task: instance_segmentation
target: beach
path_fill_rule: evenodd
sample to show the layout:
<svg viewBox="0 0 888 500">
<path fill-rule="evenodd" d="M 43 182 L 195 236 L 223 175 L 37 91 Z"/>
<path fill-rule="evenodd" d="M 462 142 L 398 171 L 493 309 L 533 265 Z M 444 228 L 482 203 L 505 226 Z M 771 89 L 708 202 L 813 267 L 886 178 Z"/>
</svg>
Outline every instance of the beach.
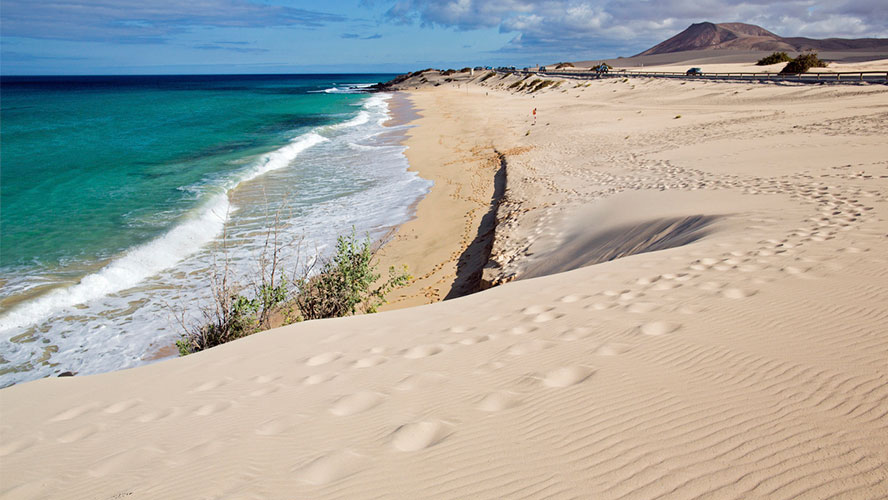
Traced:
<svg viewBox="0 0 888 500">
<path fill-rule="evenodd" d="M 41 379 L 0 390 L 2 498 L 861 498 L 888 496 L 888 178 L 888 86 L 760 84 L 639 78 L 584 80 L 479 73 L 430 74 L 400 83 L 391 105 L 410 123 L 404 142 L 411 171 L 435 183 L 380 255 L 383 266 L 406 264 L 417 281 L 391 295 L 389 310 L 376 314 L 301 323 L 265 332 L 189 356 L 99 375 Z"/>
</svg>

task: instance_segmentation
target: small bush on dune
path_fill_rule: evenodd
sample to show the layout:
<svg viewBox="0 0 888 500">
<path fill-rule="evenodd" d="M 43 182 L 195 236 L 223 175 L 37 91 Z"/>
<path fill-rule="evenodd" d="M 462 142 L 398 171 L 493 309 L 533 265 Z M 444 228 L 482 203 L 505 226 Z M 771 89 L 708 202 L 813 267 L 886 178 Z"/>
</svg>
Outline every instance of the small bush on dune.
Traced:
<svg viewBox="0 0 888 500">
<path fill-rule="evenodd" d="M 566 62 L 562 62 L 557 64 L 556 63 L 555 69 L 571 68 L 575 67 L 572 63 Z"/>
<path fill-rule="evenodd" d="M 786 73 L 790 74 L 807 72 L 810 68 L 823 67 L 827 67 L 827 63 L 819 59 L 816 53 L 811 53 L 803 54 L 790 61 L 781 71 L 780 73 Z"/>
<path fill-rule="evenodd" d="M 377 274 L 369 239 L 359 242 L 353 233 L 350 237 L 338 237 L 336 252 L 333 257 L 323 263 L 319 273 L 315 276 L 300 280 L 294 304 L 302 319 L 306 320 L 339 317 L 354 314 L 360 304 L 364 312 L 370 313 L 376 312 L 378 307 L 384 303 L 386 294 L 394 288 L 408 283 L 411 278 L 405 269 L 399 271 L 391 266 L 388 279 L 377 287 L 372 287 L 382 275 Z"/>
<path fill-rule="evenodd" d="M 536 80 L 529 85 L 529 87 L 533 87 L 529 92 L 533 93 L 543 89 L 557 83 L 552 80 L 544 80 L 542 81 Z M 535 82 L 540 82 L 534 86 Z"/>
<path fill-rule="evenodd" d="M 369 238 L 359 241 L 354 233 L 349 236 L 339 236 L 334 256 L 319 262 L 318 274 L 312 274 L 314 265 L 302 270 L 301 277 L 286 279 L 281 266 L 280 249 L 275 238 L 272 248 L 260 258 L 260 280 L 251 287 L 243 286 L 233 279 L 227 265 L 214 275 L 212 283 L 213 306 L 203 311 L 203 319 L 195 325 L 186 326 L 184 319 L 179 320 L 186 332 L 176 343 L 180 356 L 191 354 L 247 336 L 272 327 L 272 317 L 283 318 L 282 324 L 298 321 L 354 315 L 359 308 L 366 313 L 374 313 L 385 301 L 386 295 L 394 288 L 405 285 L 412 279 L 405 267 L 400 270 L 390 267 L 388 279 L 381 283 Z"/>
<path fill-rule="evenodd" d="M 180 356 L 186 355 L 226 343 L 270 327 L 271 316 L 282 311 L 289 295 L 287 282 L 282 275 L 278 275 L 278 282 L 264 280 L 250 298 L 244 294 L 245 288 L 234 282 L 227 269 L 214 277 L 212 286 L 214 307 L 203 311 L 204 318 L 201 324 L 186 329 L 186 333 L 176 344 Z"/>
<path fill-rule="evenodd" d="M 770 55 L 763 58 L 757 61 L 756 65 L 763 66 L 775 64 L 783 62 L 788 62 L 793 59 L 785 52 L 775 52 Z"/>
</svg>

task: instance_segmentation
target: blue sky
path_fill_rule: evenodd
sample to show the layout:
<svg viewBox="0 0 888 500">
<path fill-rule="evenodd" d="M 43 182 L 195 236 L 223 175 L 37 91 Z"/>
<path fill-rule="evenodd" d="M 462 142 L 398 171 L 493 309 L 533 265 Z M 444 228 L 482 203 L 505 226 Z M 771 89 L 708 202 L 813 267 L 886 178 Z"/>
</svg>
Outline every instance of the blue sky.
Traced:
<svg viewBox="0 0 888 500">
<path fill-rule="evenodd" d="M 563 60 L 584 60 L 633 55 L 677 33 L 693 22 L 750 22 L 784 36 L 837 37 L 888 37 L 888 6 L 884 0 L 703 0 L 691 3 L 684 0 L 334 0 L 324 2 L 285 0 L 5 0 L 0 13 L 0 69 L 5 74 L 112 74 L 310 72 L 400 72 L 428 67 L 458 67 L 483 64 L 524 66 Z"/>
</svg>

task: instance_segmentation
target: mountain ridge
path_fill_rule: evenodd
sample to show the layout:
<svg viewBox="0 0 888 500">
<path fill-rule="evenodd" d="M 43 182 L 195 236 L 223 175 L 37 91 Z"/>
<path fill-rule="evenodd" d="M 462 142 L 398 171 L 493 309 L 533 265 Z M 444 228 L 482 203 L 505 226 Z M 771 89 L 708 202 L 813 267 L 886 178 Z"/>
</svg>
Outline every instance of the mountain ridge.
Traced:
<svg viewBox="0 0 888 500">
<path fill-rule="evenodd" d="M 759 51 L 776 51 L 799 52 L 809 50 L 821 51 L 834 50 L 848 50 L 878 48 L 888 48 L 888 39 L 872 38 L 850 39 L 837 38 L 817 39 L 802 37 L 783 37 L 755 25 L 737 22 L 725 23 L 700 22 L 692 24 L 682 32 L 632 57 L 709 49 Z"/>
</svg>

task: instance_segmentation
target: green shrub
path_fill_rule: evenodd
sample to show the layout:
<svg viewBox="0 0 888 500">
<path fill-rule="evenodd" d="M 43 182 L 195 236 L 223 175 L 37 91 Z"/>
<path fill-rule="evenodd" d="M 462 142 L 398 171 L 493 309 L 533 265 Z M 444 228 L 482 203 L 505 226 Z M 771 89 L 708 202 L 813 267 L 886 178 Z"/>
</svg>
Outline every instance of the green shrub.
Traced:
<svg viewBox="0 0 888 500">
<path fill-rule="evenodd" d="M 775 52 L 770 55 L 763 58 L 757 61 L 756 65 L 763 66 L 775 64 L 783 62 L 788 62 L 793 59 L 785 52 Z"/>
<path fill-rule="evenodd" d="M 319 273 L 315 276 L 300 280 L 294 306 L 299 312 L 301 319 L 307 320 L 347 316 L 355 313 L 360 304 L 366 313 L 376 312 L 378 307 L 385 302 L 385 295 L 394 288 L 408 283 L 411 278 L 404 269 L 400 271 L 391 266 L 388 279 L 376 288 L 372 287 L 381 276 L 376 271 L 369 239 L 359 242 L 353 233 L 350 237 L 338 237 L 335 256 L 323 263 Z"/>
<path fill-rule="evenodd" d="M 295 308 L 296 321 L 345 316 L 355 314 L 359 307 L 366 313 L 374 313 L 385 301 L 386 295 L 393 289 L 407 284 L 412 278 L 406 271 L 406 267 L 400 270 L 390 267 L 387 281 L 377 284 L 380 278 L 369 238 L 359 241 L 354 233 L 337 238 L 336 253 L 328 259 L 320 261 L 319 273 L 312 275 L 313 267 L 304 269 L 300 278 L 286 279 L 279 258 L 279 249 L 276 238 L 268 260 L 265 253 L 260 259 L 260 277 L 251 292 L 245 293 L 247 288 L 233 281 L 227 267 L 213 276 L 213 306 L 203 311 L 203 320 L 195 326 L 187 327 L 181 319 L 185 332 L 176 345 L 181 356 L 204 350 L 270 328 L 273 316 L 282 317 L 284 325 L 292 322 Z"/>
<path fill-rule="evenodd" d="M 225 284 L 220 287 L 214 286 L 215 309 L 204 312 L 205 322 L 201 325 L 192 329 L 176 342 L 179 354 L 183 356 L 229 342 L 252 334 L 269 327 L 269 322 L 272 314 L 279 311 L 288 298 L 288 288 L 286 282 L 276 286 L 269 284 L 261 285 L 255 298 L 249 298 L 239 293 L 236 288 L 230 287 Z"/>
<path fill-rule="evenodd" d="M 556 83 L 555 81 L 551 80 L 547 80 L 539 81 L 541 80 L 536 80 L 530 84 L 529 87 L 534 87 L 529 92 L 533 93 Z M 535 82 L 539 82 L 534 86 Z"/>
<path fill-rule="evenodd" d="M 816 53 L 811 52 L 811 53 L 802 54 L 792 60 L 782 69 L 780 73 L 794 74 L 797 73 L 806 73 L 810 68 L 821 67 L 825 67 L 829 64 L 819 59 Z"/>
</svg>

